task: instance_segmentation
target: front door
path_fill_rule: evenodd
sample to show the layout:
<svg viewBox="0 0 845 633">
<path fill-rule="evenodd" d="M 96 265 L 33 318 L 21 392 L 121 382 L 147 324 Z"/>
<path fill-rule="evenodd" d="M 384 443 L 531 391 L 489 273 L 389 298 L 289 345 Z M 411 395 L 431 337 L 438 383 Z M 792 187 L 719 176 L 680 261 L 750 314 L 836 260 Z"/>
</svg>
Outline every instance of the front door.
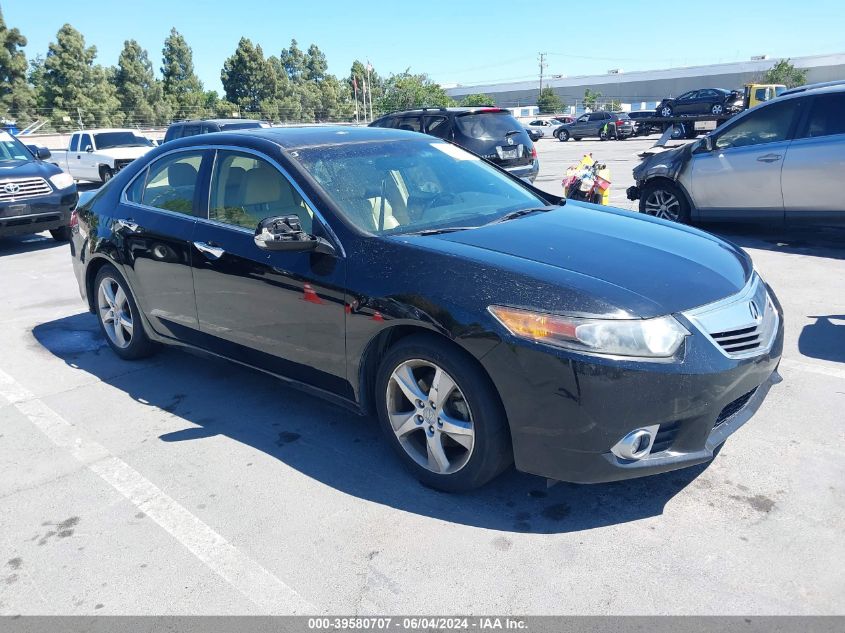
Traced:
<svg viewBox="0 0 845 633">
<path fill-rule="evenodd" d="M 739 212 L 750 217 L 783 218 L 783 197 L 781 189 L 781 173 L 797 110 L 797 100 L 792 99 L 751 111 L 712 138 L 713 151 L 707 152 L 701 148 L 693 155 L 690 168 L 692 196 L 698 210 L 718 210 L 720 215 L 735 215 Z"/>
<path fill-rule="evenodd" d="M 210 186 L 209 220 L 199 220 L 195 234 L 194 283 L 200 328 L 207 347 L 212 351 L 341 395 L 350 395 L 346 381 L 345 344 L 345 261 L 341 256 L 308 252 L 267 251 L 255 244 L 254 235 L 258 222 L 269 217 L 297 215 L 304 231 L 331 239 L 298 190 L 276 164 L 255 154 L 232 150 L 219 150 L 215 161 Z"/>
<path fill-rule="evenodd" d="M 94 154 L 93 140 L 91 134 L 82 134 L 80 139 L 79 150 L 75 155 L 75 159 L 78 166 L 78 170 L 77 177 L 89 180 L 99 180 L 99 174 Z"/>
<path fill-rule="evenodd" d="M 204 150 L 192 149 L 165 155 L 154 162 L 134 179 L 126 191 L 125 198 L 117 208 L 112 219 L 114 233 L 121 238 L 126 273 L 137 301 L 157 333 L 194 342 L 198 326 L 191 265 L 193 232 L 198 215 L 205 215 L 205 202 L 200 192 L 204 189 L 201 185 L 203 174 L 207 171 L 212 153 Z"/>
</svg>

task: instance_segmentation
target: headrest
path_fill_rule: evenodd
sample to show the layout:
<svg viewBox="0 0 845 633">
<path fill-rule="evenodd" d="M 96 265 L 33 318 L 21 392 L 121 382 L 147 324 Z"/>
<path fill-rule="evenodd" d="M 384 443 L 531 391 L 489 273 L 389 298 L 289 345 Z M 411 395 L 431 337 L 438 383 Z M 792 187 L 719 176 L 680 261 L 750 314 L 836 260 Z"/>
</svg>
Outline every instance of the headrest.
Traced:
<svg viewBox="0 0 845 633">
<path fill-rule="evenodd" d="M 171 187 L 191 187 L 195 185 L 197 177 L 197 169 L 188 163 L 175 162 L 168 166 L 168 182 Z"/>
</svg>

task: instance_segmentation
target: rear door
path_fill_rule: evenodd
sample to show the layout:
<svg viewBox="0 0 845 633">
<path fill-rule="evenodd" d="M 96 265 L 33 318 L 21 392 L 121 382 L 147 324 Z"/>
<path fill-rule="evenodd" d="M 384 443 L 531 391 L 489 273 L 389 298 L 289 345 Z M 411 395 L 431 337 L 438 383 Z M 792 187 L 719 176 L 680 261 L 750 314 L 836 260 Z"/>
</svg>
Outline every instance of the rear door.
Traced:
<svg viewBox="0 0 845 633">
<path fill-rule="evenodd" d="M 302 193 L 273 160 L 263 155 L 233 149 L 218 151 L 214 163 L 209 196 L 209 219 L 198 221 L 194 242 L 197 252 L 192 261 L 198 315 L 204 347 L 231 358 L 343 395 L 346 388 L 344 279 L 346 262 L 339 250 L 333 255 L 304 251 L 267 251 L 255 244 L 254 235 L 258 222 L 269 217 L 297 215 L 304 231 L 332 240 Z"/>
<path fill-rule="evenodd" d="M 599 136 L 601 128 L 607 123 L 608 115 L 604 112 L 594 112 L 589 115 L 589 117 L 586 136 Z"/>
<path fill-rule="evenodd" d="M 795 138 L 786 151 L 782 175 L 783 200 L 787 218 L 800 219 L 823 219 L 845 213 L 845 196 L 842 192 L 842 186 L 845 181 L 845 92 L 817 95 L 807 99 L 808 113 L 801 124 Z"/>
<path fill-rule="evenodd" d="M 689 114 L 695 112 L 697 105 L 698 91 L 690 91 L 683 94 L 675 100 L 674 114 Z"/>
<path fill-rule="evenodd" d="M 702 220 L 709 216 L 713 219 L 771 218 L 782 219 L 784 204 L 781 188 L 781 171 L 800 108 L 798 99 L 790 99 L 753 109 L 713 137 L 714 151 L 706 153 L 702 145 L 692 156 L 690 170 L 692 196 L 696 207 L 702 212 Z"/>
</svg>

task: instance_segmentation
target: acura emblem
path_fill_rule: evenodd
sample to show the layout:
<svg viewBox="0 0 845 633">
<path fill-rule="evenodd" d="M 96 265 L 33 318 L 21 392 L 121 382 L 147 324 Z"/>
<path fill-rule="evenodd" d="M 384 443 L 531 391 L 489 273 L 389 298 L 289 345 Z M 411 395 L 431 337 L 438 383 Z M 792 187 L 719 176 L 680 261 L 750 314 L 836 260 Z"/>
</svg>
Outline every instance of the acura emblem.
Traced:
<svg viewBox="0 0 845 633">
<path fill-rule="evenodd" d="M 514 143 L 513 139 L 511 137 L 507 137 L 507 141 L 508 145 L 513 145 Z"/>
<path fill-rule="evenodd" d="M 8 183 L 4 185 L 4 189 L 7 193 L 12 194 L 18 193 L 20 190 L 20 185 L 12 182 L 13 183 Z"/>
<path fill-rule="evenodd" d="M 749 301 L 749 310 L 752 317 L 755 321 L 759 319 L 760 316 L 758 307 L 755 301 Z"/>
</svg>

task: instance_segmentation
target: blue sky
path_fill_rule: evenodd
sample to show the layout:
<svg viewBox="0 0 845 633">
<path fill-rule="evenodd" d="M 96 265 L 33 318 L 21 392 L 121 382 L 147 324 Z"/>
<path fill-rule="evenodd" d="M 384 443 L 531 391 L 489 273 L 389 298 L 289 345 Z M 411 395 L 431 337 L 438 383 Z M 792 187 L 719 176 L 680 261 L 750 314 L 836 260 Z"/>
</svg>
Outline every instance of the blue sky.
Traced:
<svg viewBox="0 0 845 633">
<path fill-rule="evenodd" d="M 225 58 L 233 52 L 241 35 L 261 44 L 266 54 L 276 54 L 295 37 L 303 49 L 315 42 L 327 55 L 330 72 L 345 76 L 354 58 L 369 59 L 381 75 L 404 71 L 427 72 L 440 83 L 474 83 L 530 79 L 537 76 L 537 53 L 549 52 L 547 73 L 574 76 L 621 68 L 627 71 L 742 60 L 763 52 L 774 57 L 845 52 L 845 23 L 840 2 L 829 0 L 754 0 L 720 4 L 718 11 L 706 9 L 704 3 L 676 2 L 670 12 L 660 17 L 653 2 L 602 0 L 604 20 L 591 10 L 586 16 L 560 7 L 594 6 L 599 3 L 501 0 L 428 0 L 424 3 L 402 2 L 362 2 L 265 0 L 213 1 L 147 0 L 140 2 L 109 2 L 86 0 L 0 0 L 6 23 L 20 29 L 28 39 L 27 55 L 44 54 L 62 23 L 69 22 L 86 36 L 86 42 L 97 46 L 99 63 L 115 64 L 125 39 L 134 38 L 147 48 L 158 70 L 163 40 L 173 25 L 185 36 L 193 51 L 197 73 L 207 88 L 222 91 L 218 74 Z"/>
</svg>

